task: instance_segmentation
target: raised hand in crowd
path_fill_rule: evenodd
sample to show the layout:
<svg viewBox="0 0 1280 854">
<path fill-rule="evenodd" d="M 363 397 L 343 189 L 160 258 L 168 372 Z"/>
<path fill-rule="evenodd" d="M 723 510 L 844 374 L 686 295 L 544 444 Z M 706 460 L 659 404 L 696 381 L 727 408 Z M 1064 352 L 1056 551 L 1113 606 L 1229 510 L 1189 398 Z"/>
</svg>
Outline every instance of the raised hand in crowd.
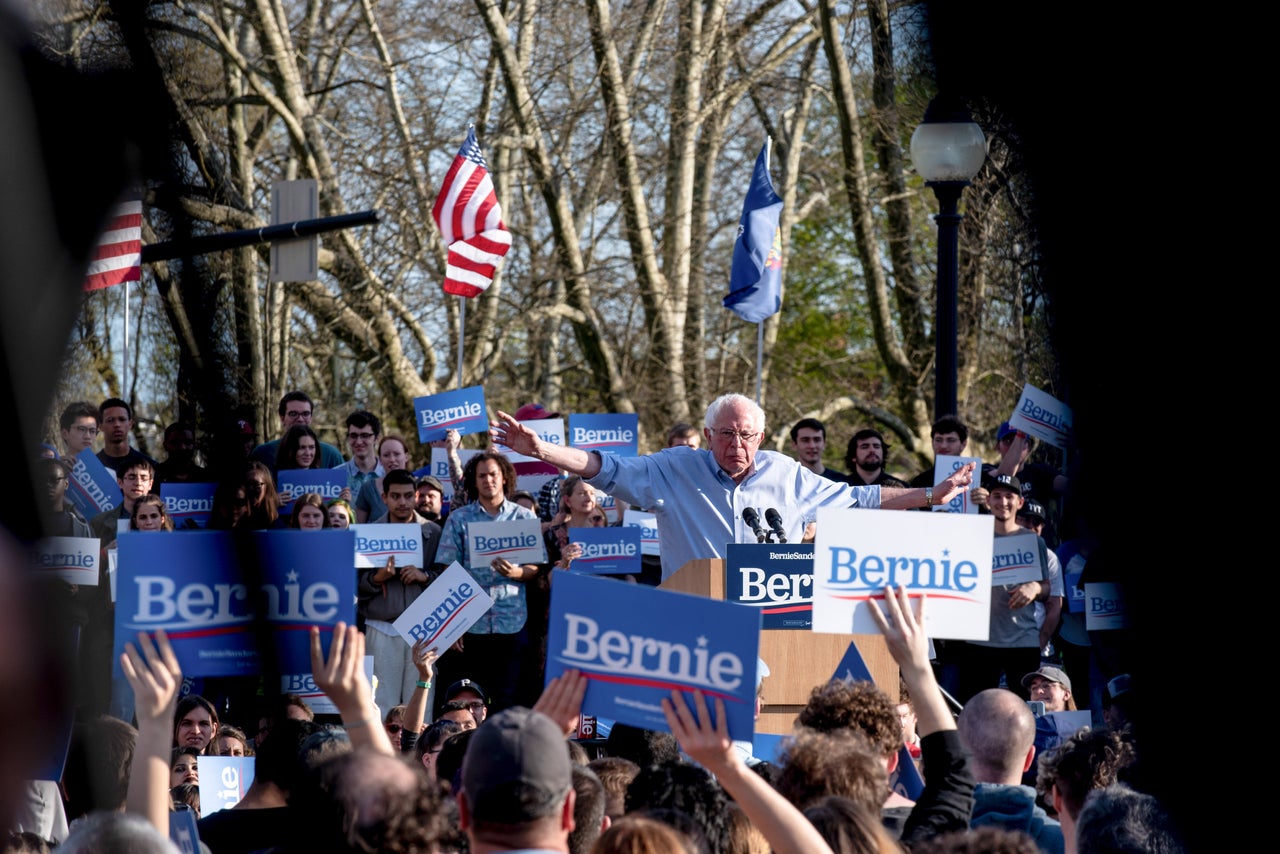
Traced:
<svg viewBox="0 0 1280 854">
<path fill-rule="evenodd" d="M 412 650 L 412 661 L 420 677 L 406 705 L 404 716 L 405 730 L 416 734 L 422 731 L 425 720 L 430 689 L 435 677 L 435 663 L 440 656 L 437 647 L 429 647 L 426 638 L 414 643 Z"/>
<path fill-rule="evenodd" d="M 175 712 L 183 675 L 164 630 L 158 629 L 153 640 L 144 633 L 137 634 L 137 644 L 128 641 L 120 658 L 121 668 L 135 694 L 138 731 L 127 791 L 126 811 L 143 816 L 162 833 L 167 835 L 170 807 L 170 764 Z"/>
<path fill-rule="evenodd" d="M 664 715 L 682 750 L 714 775 L 764 836 L 775 854 L 821 854 L 832 849 L 801 812 L 759 776 L 747 768 L 728 735 L 725 705 L 722 699 L 716 699 L 715 723 L 712 724 L 705 697 L 701 691 L 693 691 L 693 710 L 688 707 L 681 692 L 673 690 L 671 699 L 662 700 Z"/>
<path fill-rule="evenodd" d="M 904 587 L 900 586 L 895 590 L 886 586 L 884 610 L 873 599 L 869 601 L 870 615 L 885 638 L 889 652 L 899 667 L 902 678 L 908 689 L 917 717 L 917 732 L 922 737 L 933 732 L 956 729 L 956 724 L 948 709 L 930 664 L 928 639 L 923 627 L 927 596 L 910 597 Z"/>
<path fill-rule="evenodd" d="M 382 753 L 393 754 L 392 746 L 373 702 L 372 689 L 364 672 L 365 639 L 356 626 L 338 622 L 334 628 L 328 657 L 322 653 L 319 627 L 313 626 L 310 631 L 311 662 L 314 680 L 318 688 L 325 693 L 337 708 L 353 746 L 357 748 L 365 747 Z"/>
<path fill-rule="evenodd" d="M 587 683 L 587 677 L 576 669 L 569 669 L 549 682 L 532 709 L 550 718 L 560 727 L 568 738 L 577 731 L 581 712 L 581 706 Z"/>
</svg>

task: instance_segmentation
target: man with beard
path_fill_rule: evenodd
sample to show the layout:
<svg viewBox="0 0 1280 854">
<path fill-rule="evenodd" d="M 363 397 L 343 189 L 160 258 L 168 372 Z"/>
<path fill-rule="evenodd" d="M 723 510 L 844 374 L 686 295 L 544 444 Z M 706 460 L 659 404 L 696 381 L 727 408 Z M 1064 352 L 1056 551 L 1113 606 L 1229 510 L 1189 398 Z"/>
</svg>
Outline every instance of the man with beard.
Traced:
<svg viewBox="0 0 1280 854">
<path fill-rule="evenodd" d="M 852 485 L 873 485 L 906 488 L 907 484 L 903 481 L 886 473 L 884 469 L 884 464 L 889 448 L 880 431 L 868 428 L 857 431 L 848 443 L 845 461 L 850 470 L 847 480 Z"/>
<path fill-rule="evenodd" d="M 816 474 L 837 482 L 846 482 L 845 474 L 826 467 L 822 461 L 825 450 L 825 425 L 815 418 L 800 419 L 792 428 L 790 434 L 793 450 L 801 465 Z"/>
</svg>

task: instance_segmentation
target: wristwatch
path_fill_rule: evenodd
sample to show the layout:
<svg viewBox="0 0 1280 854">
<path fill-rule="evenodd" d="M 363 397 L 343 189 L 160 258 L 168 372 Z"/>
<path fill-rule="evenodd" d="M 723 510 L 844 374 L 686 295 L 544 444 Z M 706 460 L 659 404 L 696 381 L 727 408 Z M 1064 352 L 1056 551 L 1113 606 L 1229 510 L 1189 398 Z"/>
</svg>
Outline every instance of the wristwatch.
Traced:
<svg viewBox="0 0 1280 854">
<path fill-rule="evenodd" d="M 925 507 L 933 507 L 933 491 L 932 487 L 925 487 Z"/>
</svg>

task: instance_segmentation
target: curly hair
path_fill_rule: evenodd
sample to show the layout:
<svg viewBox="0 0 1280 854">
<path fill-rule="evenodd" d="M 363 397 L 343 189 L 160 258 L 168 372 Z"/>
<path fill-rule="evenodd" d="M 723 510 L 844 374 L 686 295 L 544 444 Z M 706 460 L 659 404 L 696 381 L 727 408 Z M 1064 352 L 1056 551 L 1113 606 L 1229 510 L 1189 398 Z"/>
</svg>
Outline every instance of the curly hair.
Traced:
<svg viewBox="0 0 1280 854">
<path fill-rule="evenodd" d="M 625 801 L 627 813 L 668 809 L 686 813 L 706 838 L 710 852 L 726 852 L 729 838 L 728 797 L 710 773 L 700 767 L 680 762 L 645 767 L 628 787 Z"/>
<path fill-rule="evenodd" d="M 859 730 L 885 759 L 894 756 L 903 745 L 902 725 L 893 701 L 871 682 L 845 679 L 835 679 L 814 688 L 808 701 L 797 718 L 797 723 L 809 729 L 828 733 L 843 729 Z"/>
<path fill-rule="evenodd" d="M 506 455 L 494 450 L 485 450 L 469 459 L 465 465 L 463 475 L 465 490 L 469 498 L 473 501 L 477 500 L 479 495 L 476 486 L 476 472 L 481 463 L 488 461 L 496 462 L 500 469 L 502 475 L 504 497 L 509 498 L 516 489 L 517 474 L 513 465 Z"/>
<path fill-rule="evenodd" d="M 1119 731 L 1102 728 L 1094 729 L 1084 728 L 1072 735 L 1056 749 L 1047 753 L 1039 760 L 1036 787 L 1040 795 L 1047 800 L 1051 800 L 1054 786 L 1062 798 L 1065 811 L 1074 818 L 1078 816 L 1090 791 L 1104 788 L 1121 780 L 1121 773 L 1136 763 L 1137 753 L 1133 739 L 1128 729 Z"/>
<path fill-rule="evenodd" d="M 847 798 L 857 804 L 878 814 L 889 792 L 888 775 L 884 763 L 867 737 L 854 729 L 839 729 L 828 732 L 799 728 L 784 749 L 776 789 L 799 809 L 803 810 L 824 796 L 833 795 Z"/>
</svg>

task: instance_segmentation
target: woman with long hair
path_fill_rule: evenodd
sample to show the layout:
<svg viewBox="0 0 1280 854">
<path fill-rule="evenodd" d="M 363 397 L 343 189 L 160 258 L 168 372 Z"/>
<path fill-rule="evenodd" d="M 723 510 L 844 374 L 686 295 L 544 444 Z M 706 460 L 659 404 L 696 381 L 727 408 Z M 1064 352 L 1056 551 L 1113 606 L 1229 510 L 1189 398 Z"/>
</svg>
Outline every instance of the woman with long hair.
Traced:
<svg viewBox="0 0 1280 854">
<path fill-rule="evenodd" d="M 348 502 L 339 498 L 328 502 L 326 511 L 330 527 L 336 529 L 348 529 L 355 520 L 355 514 Z"/>
<path fill-rule="evenodd" d="M 310 469 L 320 469 L 320 444 L 317 433 L 308 426 L 299 424 L 289 428 L 282 440 L 277 457 L 277 470 Z"/>
<path fill-rule="evenodd" d="M 318 493 L 305 493 L 296 500 L 289 523 L 291 529 L 308 531 L 319 530 L 330 527 L 324 500 Z"/>
<path fill-rule="evenodd" d="M 212 530 L 231 530 L 250 515 L 250 505 L 244 478 L 224 480 L 217 485 L 213 497 L 212 510 L 208 526 Z"/>
<path fill-rule="evenodd" d="M 247 516 L 242 519 L 239 524 L 250 530 L 264 529 L 273 527 L 279 517 L 280 500 L 270 470 L 263 463 L 255 461 L 245 464 L 243 485 L 249 503 Z"/>
<path fill-rule="evenodd" d="M 160 496 L 152 494 L 146 494 L 135 501 L 131 517 L 130 529 L 136 531 L 173 531 L 175 527 L 164 502 Z"/>
<path fill-rule="evenodd" d="M 356 497 L 355 504 L 356 521 L 362 523 L 379 518 L 387 513 L 388 509 L 382 499 L 383 487 L 383 476 L 365 483 Z M 378 459 L 384 472 L 409 468 L 409 459 L 407 442 L 402 436 L 392 433 L 387 433 L 381 439 L 378 446 Z"/>
</svg>

